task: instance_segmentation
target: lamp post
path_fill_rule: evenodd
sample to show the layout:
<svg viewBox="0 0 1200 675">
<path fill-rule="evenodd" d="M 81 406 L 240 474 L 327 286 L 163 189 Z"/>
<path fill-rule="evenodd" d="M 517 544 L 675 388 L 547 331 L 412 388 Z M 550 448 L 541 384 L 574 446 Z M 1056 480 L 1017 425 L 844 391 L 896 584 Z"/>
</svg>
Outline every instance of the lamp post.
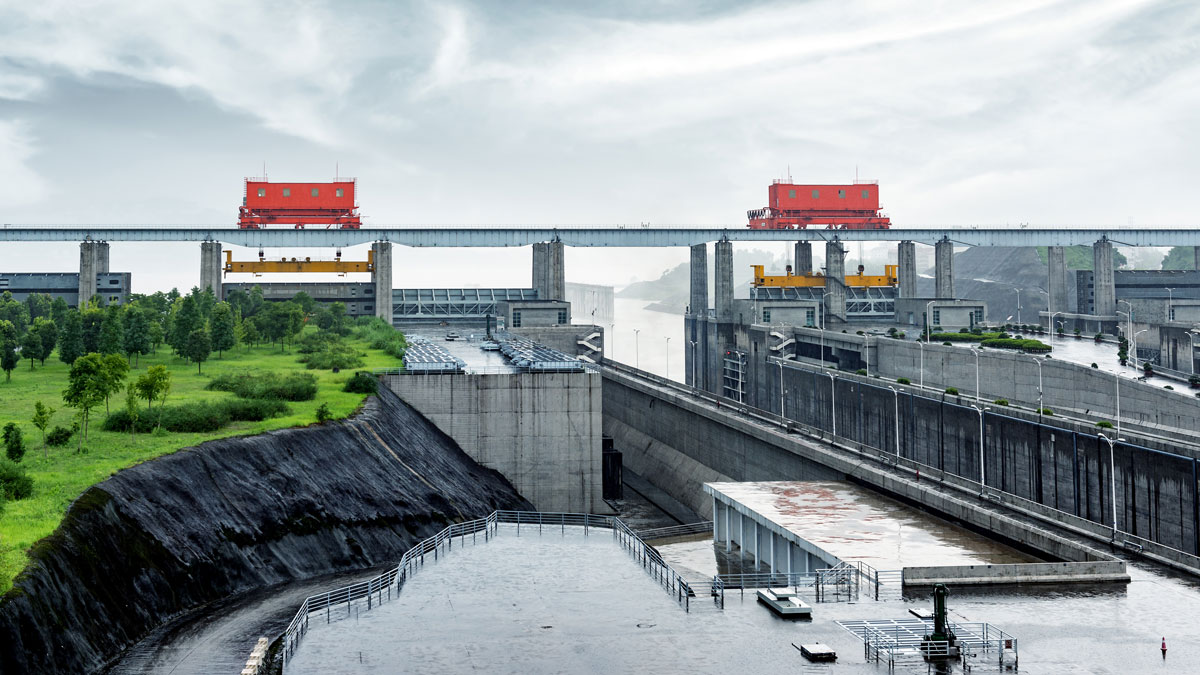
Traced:
<svg viewBox="0 0 1200 675">
<path fill-rule="evenodd" d="M 866 376 L 868 377 L 870 376 L 869 367 L 869 338 L 872 337 L 868 334 L 864 333 L 864 357 Z"/>
<path fill-rule="evenodd" d="M 1172 315 L 1173 305 L 1173 292 L 1174 288 L 1164 288 L 1168 293 L 1168 299 L 1167 314 L 1166 321 L 1173 321 L 1174 319 Z"/>
<path fill-rule="evenodd" d="M 1116 410 L 1115 414 L 1116 418 L 1116 424 L 1117 434 L 1119 437 L 1121 428 L 1120 405 L 1120 390 L 1119 386 L 1120 374 L 1120 369 L 1113 371 L 1116 379 L 1116 393 L 1115 400 Z"/>
<path fill-rule="evenodd" d="M 666 351 L 665 364 L 665 378 L 669 380 L 669 362 L 670 354 L 669 347 L 670 337 L 666 335 L 665 339 L 666 343 L 665 347 Z"/>
<path fill-rule="evenodd" d="M 696 349 L 697 341 L 688 340 L 691 347 L 691 353 L 692 357 L 691 362 L 692 385 L 694 389 L 698 389 L 698 384 L 696 378 Z"/>
<path fill-rule="evenodd" d="M 1189 348 L 1188 359 L 1190 366 L 1190 372 L 1193 376 L 1196 374 L 1195 361 L 1195 336 L 1200 334 L 1200 330 L 1194 328 L 1188 331 L 1189 343 Z"/>
<path fill-rule="evenodd" d="M 920 369 L 919 376 L 920 386 L 923 390 L 924 386 L 923 380 L 924 370 L 924 358 L 923 354 L 924 348 L 924 343 L 918 340 L 916 342 L 920 349 Z"/>
<path fill-rule="evenodd" d="M 1020 300 L 1021 288 L 1015 288 L 1016 295 L 1017 315 L 1016 317 L 1018 325 L 1022 324 L 1021 317 L 1021 304 Z"/>
<path fill-rule="evenodd" d="M 927 343 L 930 339 L 931 331 L 931 307 L 937 300 L 932 300 L 926 303 L 926 339 Z"/>
<path fill-rule="evenodd" d="M 895 453 L 897 461 L 900 457 L 900 428 L 899 421 L 898 398 L 898 391 L 895 387 L 889 386 L 888 388 L 891 390 L 894 396 L 894 407 L 895 429 Z"/>
<path fill-rule="evenodd" d="M 974 405 L 969 406 L 976 410 L 979 416 L 980 453 L 979 457 L 980 461 L 980 469 L 981 497 L 986 491 L 986 482 L 984 446 L 985 441 L 984 432 L 984 413 L 990 409 L 985 407 L 981 407 Z"/>
<path fill-rule="evenodd" d="M 635 334 L 635 369 L 640 370 L 639 345 L 640 329 L 632 329 Z"/>
<path fill-rule="evenodd" d="M 610 352 L 611 352 L 610 358 L 615 359 L 615 351 L 616 343 L 615 330 L 615 326 L 614 322 L 609 324 L 610 330 L 607 336 L 611 337 L 612 343 Z"/>
<path fill-rule="evenodd" d="M 818 309 L 820 320 L 820 359 L 821 367 L 825 368 L 824 359 L 824 341 L 825 323 L 824 298 L 832 294 L 831 292 L 825 292 L 822 296 L 821 304 Z"/>
<path fill-rule="evenodd" d="M 1133 334 L 1131 347 L 1132 347 L 1133 364 L 1135 372 L 1137 371 L 1137 336 L 1145 332 L 1148 332 L 1149 329 L 1145 329 L 1138 331 Z"/>
<path fill-rule="evenodd" d="M 823 373 L 831 379 L 831 422 L 832 434 L 835 438 L 837 436 L 836 429 L 836 378 L 832 373 L 827 372 Z"/>
<path fill-rule="evenodd" d="M 1099 434 L 1099 437 L 1107 442 L 1110 448 L 1111 496 L 1113 516 L 1113 532 L 1112 537 L 1115 542 L 1118 533 L 1117 520 L 1116 487 L 1115 482 L 1115 462 L 1114 440 L 1103 434 Z M 1124 442 L 1125 438 L 1120 438 L 1118 433 L 1118 437 L 1115 441 Z"/>
<path fill-rule="evenodd" d="M 779 382 L 780 394 L 779 398 L 780 406 L 780 420 L 781 426 L 786 426 L 784 412 L 785 398 L 783 369 L 783 364 L 782 360 L 778 360 L 777 365 L 779 369 Z"/>
<path fill-rule="evenodd" d="M 1126 303 L 1128 310 L 1125 314 L 1127 320 L 1128 330 L 1126 333 L 1127 338 L 1132 339 L 1134 327 L 1133 325 L 1134 321 L 1134 314 L 1132 304 L 1126 300 L 1118 300 L 1116 304 Z M 1136 370 L 1136 348 L 1134 351 L 1134 367 Z"/>
<path fill-rule="evenodd" d="M 1057 315 L 1064 313 L 1060 311 L 1052 313 L 1050 319 L 1050 324 L 1049 329 L 1051 332 L 1052 338 L 1057 332 L 1055 329 L 1056 323 L 1054 319 Z M 1064 331 L 1065 334 L 1065 328 Z"/>
<path fill-rule="evenodd" d="M 1041 417 L 1043 408 L 1042 360 L 1033 356 L 1028 357 L 1037 365 L 1038 369 L 1038 413 Z"/>
<path fill-rule="evenodd" d="M 979 351 L 974 348 L 969 349 L 973 354 L 975 358 L 975 372 L 976 376 L 975 389 L 975 394 L 976 402 L 980 403 L 980 396 L 979 357 Z"/>
</svg>

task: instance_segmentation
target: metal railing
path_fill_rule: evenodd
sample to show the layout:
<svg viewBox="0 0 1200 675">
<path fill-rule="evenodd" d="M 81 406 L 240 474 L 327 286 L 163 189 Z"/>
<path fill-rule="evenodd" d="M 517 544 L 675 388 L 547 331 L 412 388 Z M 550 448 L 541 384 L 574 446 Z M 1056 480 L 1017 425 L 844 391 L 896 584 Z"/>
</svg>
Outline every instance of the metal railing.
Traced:
<svg viewBox="0 0 1200 675">
<path fill-rule="evenodd" d="M 569 513 L 551 513 L 497 510 L 483 518 L 455 524 L 420 542 L 405 552 L 396 566 L 371 579 L 307 597 L 281 636 L 281 650 L 284 668 L 308 630 L 311 615 L 324 610 L 326 622 L 332 623 L 334 609 L 345 605 L 346 617 L 351 616 L 353 603 L 365 601 L 367 611 L 398 595 L 406 580 L 423 566 L 429 556 L 435 561 L 453 550 L 457 537 L 460 547 L 465 545 L 467 537 L 476 544 L 481 534 L 485 543 L 497 535 L 501 524 L 514 525 L 518 537 L 522 527 L 536 528 L 540 534 L 547 528 L 557 528 L 565 535 L 565 527 L 582 528 L 585 536 L 593 529 L 609 530 L 615 540 L 641 564 L 648 574 L 690 611 L 690 597 L 694 596 L 691 586 L 649 545 L 617 517 Z"/>
<path fill-rule="evenodd" d="M 724 574 L 713 576 L 709 591 L 718 607 L 724 608 L 724 591 L 736 589 L 744 596 L 745 590 L 768 588 L 791 588 L 798 593 L 802 589 L 813 589 L 816 602 L 855 600 L 864 588 L 875 600 L 879 600 L 881 587 L 887 586 L 898 592 L 902 589 L 902 570 L 879 571 L 863 562 L 843 562 L 832 568 L 796 573 L 766 572 Z"/>
<path fill-rule="evenodd" d="M 713 521 L 703 521 L 695 523 L 649 529 L 638 531 L 638 535 L 644 540 L 648 541 L 658 539 L 695 535 L 712 532 L 713 525 Z"/>
</svg>

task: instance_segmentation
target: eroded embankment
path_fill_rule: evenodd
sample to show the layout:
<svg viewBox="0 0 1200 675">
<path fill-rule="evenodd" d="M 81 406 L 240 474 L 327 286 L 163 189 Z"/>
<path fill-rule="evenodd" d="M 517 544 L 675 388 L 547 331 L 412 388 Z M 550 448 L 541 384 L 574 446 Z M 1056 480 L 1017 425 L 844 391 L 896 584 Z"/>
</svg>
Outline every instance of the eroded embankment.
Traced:
<svg viewBox="0 0 1200 675">
<path fill-rule="evenodd" d="M 34 547 L 30 565 L 0 602 L 0 673 L 75 673 L 97 671 L 150 630 L 180 612 L 229 595 L 280 582 L 344 570 L 364 568 L 395 560 L 410 546 L 454 521 L 483 516 L 495 509 L 531 508 L 502 476 L 471 461 L 453 441 L 386 389 L 351 420 L 320 426 L 210 442 L 127 469 L 86 491 L 72 506 L 57 531 Z"/>
</svg>

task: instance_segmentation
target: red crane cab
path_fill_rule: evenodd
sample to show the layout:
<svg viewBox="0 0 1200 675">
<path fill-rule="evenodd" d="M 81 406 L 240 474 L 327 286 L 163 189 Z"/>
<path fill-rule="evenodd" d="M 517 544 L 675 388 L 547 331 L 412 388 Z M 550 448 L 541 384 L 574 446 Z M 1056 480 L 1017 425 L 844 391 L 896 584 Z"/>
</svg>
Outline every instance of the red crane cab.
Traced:
<svg viewBox="0 0 1200 675">
<path fill-rule="evenodd" d="M 799 185 L 786 181 L 776 180 L 768 189 L 769 199 L 767 207 L 748 211 L 749 229 L 806 229 L 810 225 L 824 225 L 829 229 L 890 229 L 890 218 L 880 214 L 878 184 L 874 182 L 857 182 L 851 185 Z"/>
<path fill-rule="evenodd" d="M 306 225 L 323 225 L 327 228 L 356 229 L 361 228 L 361 217 L 358 213 L 355 194 L 356 180 L 351 178 L 324 183 L 274 183 L 263 180 L 246 178 L 243 203 L 239 210 L 239 229 L 260 229 L 267 225 L 286 224 L 302 230 Z"/>
</svg>

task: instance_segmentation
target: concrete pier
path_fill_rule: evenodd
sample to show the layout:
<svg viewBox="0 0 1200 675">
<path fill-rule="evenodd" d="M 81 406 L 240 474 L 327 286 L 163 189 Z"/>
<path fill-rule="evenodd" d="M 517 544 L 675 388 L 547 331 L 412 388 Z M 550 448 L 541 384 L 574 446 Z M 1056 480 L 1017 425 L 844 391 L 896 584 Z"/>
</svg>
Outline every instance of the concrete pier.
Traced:
<svg viewBox="0 0 1200 675">
<path fill-rule="evenodd" d="M 1048 310 L 1052 315 L 1056 312 L 1069 312 L 1067 286 L 1067 267 L 1065 261 L 1065 249 L 1060 246 L 1052 246 L 1047 248 L 1048 256 Z"/>
<path fill-rule="evenodd" d="M 559 241 L 552 241 L 533 244 L 533 259 L 532 264 L 533 286 L 538 292 L 538 300 L 565 300 L 565 281 L 564 244 Z"/>
<path fill-rule="evenodd" d="M 912 298 L 917 296 L 917 278 L 915 244 L 909 240 L 898 243 L 898 285 L 899 297 L 906 298 Z"/>
<path fill-rule="evenodd" d="M 954 253 L 953 244 L 948 238 L 944 238 L 935 245 L 935 297 L 941 299 L 954 299 L 953 257 Z"/>
<path fill-rule="evenodd" d="M 689 267 L 690 273 L 689 314 L 701 315 L 705 314 L 708 307 L 707 244 L 702 244 L 690 246 L 690 263 Z"/>
<path fill-rule="evenodd" d="M 1200 246 L 1194 246 L 1193 249 L 1194 260 L 1193 265 L 1193 269 L 1200 270 Z"/>
<path fill-rule="evenodd" d="M 826 265 L 825 290 L 828 294 L 825 298 L 825 309 L 827 318 L 842 322 L 846 321 L 846 293 L 844 260 L 845 252 L 839 240 L 826 242 Z"/>
<path fill-rule="evenodd" d="M 218 300 L 222 299 L 222 286 L 223 264 L 221 259 L 222 253 L 222 246 L 221 242 L 207 241 L 201 243 L 201 255 L 200 290 L 210 289 Z"/>
<path fill-rule="evenodd" d="M 375 316 L 384 320 L 391 324 L 393 320 L 392 275 L 392 246 L 391 242 L 377 241 L 372 244 L 374 267 L 372 282 L 374 286 L 375 304 Z"/>
<path fill-rule="evenodd" d="M 78 306 L 83 307 L 97 294 L 97 263 L 98 254 L 97 249 L 99 242 L 86 241 L 80 243 L 80 252 L 78 298 Z"/>
<path fill-rule="evenodd" d="M 1115 314 L 1116 310 L 1115 283 L 1113 261 L 1113 250 L 1111 241 L 1105 238 L 1093 244 L 1094 275 L 1093 279 L 1094 307 L 1093 314 L 1101 316 L 1110 316 Z"/>
<path fill-rule="evenodd" d="M 718 323 L 728 323 L 733 321 L 734 313 L 734 292 L 732 243 L 726 239 L 715 243 L 715 300 L 716 318 Z"/>
<path fill-rule="evenodd" d="M 795 243 L 794 264 L 794 273 L 798 275 L 809 274 L 812 272 L 812 247 L 811 242 L 804 241 Z"/>
<path fill-rule="evenodd" d="M 96 274 L 106 274 L 110 272 L 110 246 L 108 242 L 103 241 L 95 243 Z"/>
</svg>

